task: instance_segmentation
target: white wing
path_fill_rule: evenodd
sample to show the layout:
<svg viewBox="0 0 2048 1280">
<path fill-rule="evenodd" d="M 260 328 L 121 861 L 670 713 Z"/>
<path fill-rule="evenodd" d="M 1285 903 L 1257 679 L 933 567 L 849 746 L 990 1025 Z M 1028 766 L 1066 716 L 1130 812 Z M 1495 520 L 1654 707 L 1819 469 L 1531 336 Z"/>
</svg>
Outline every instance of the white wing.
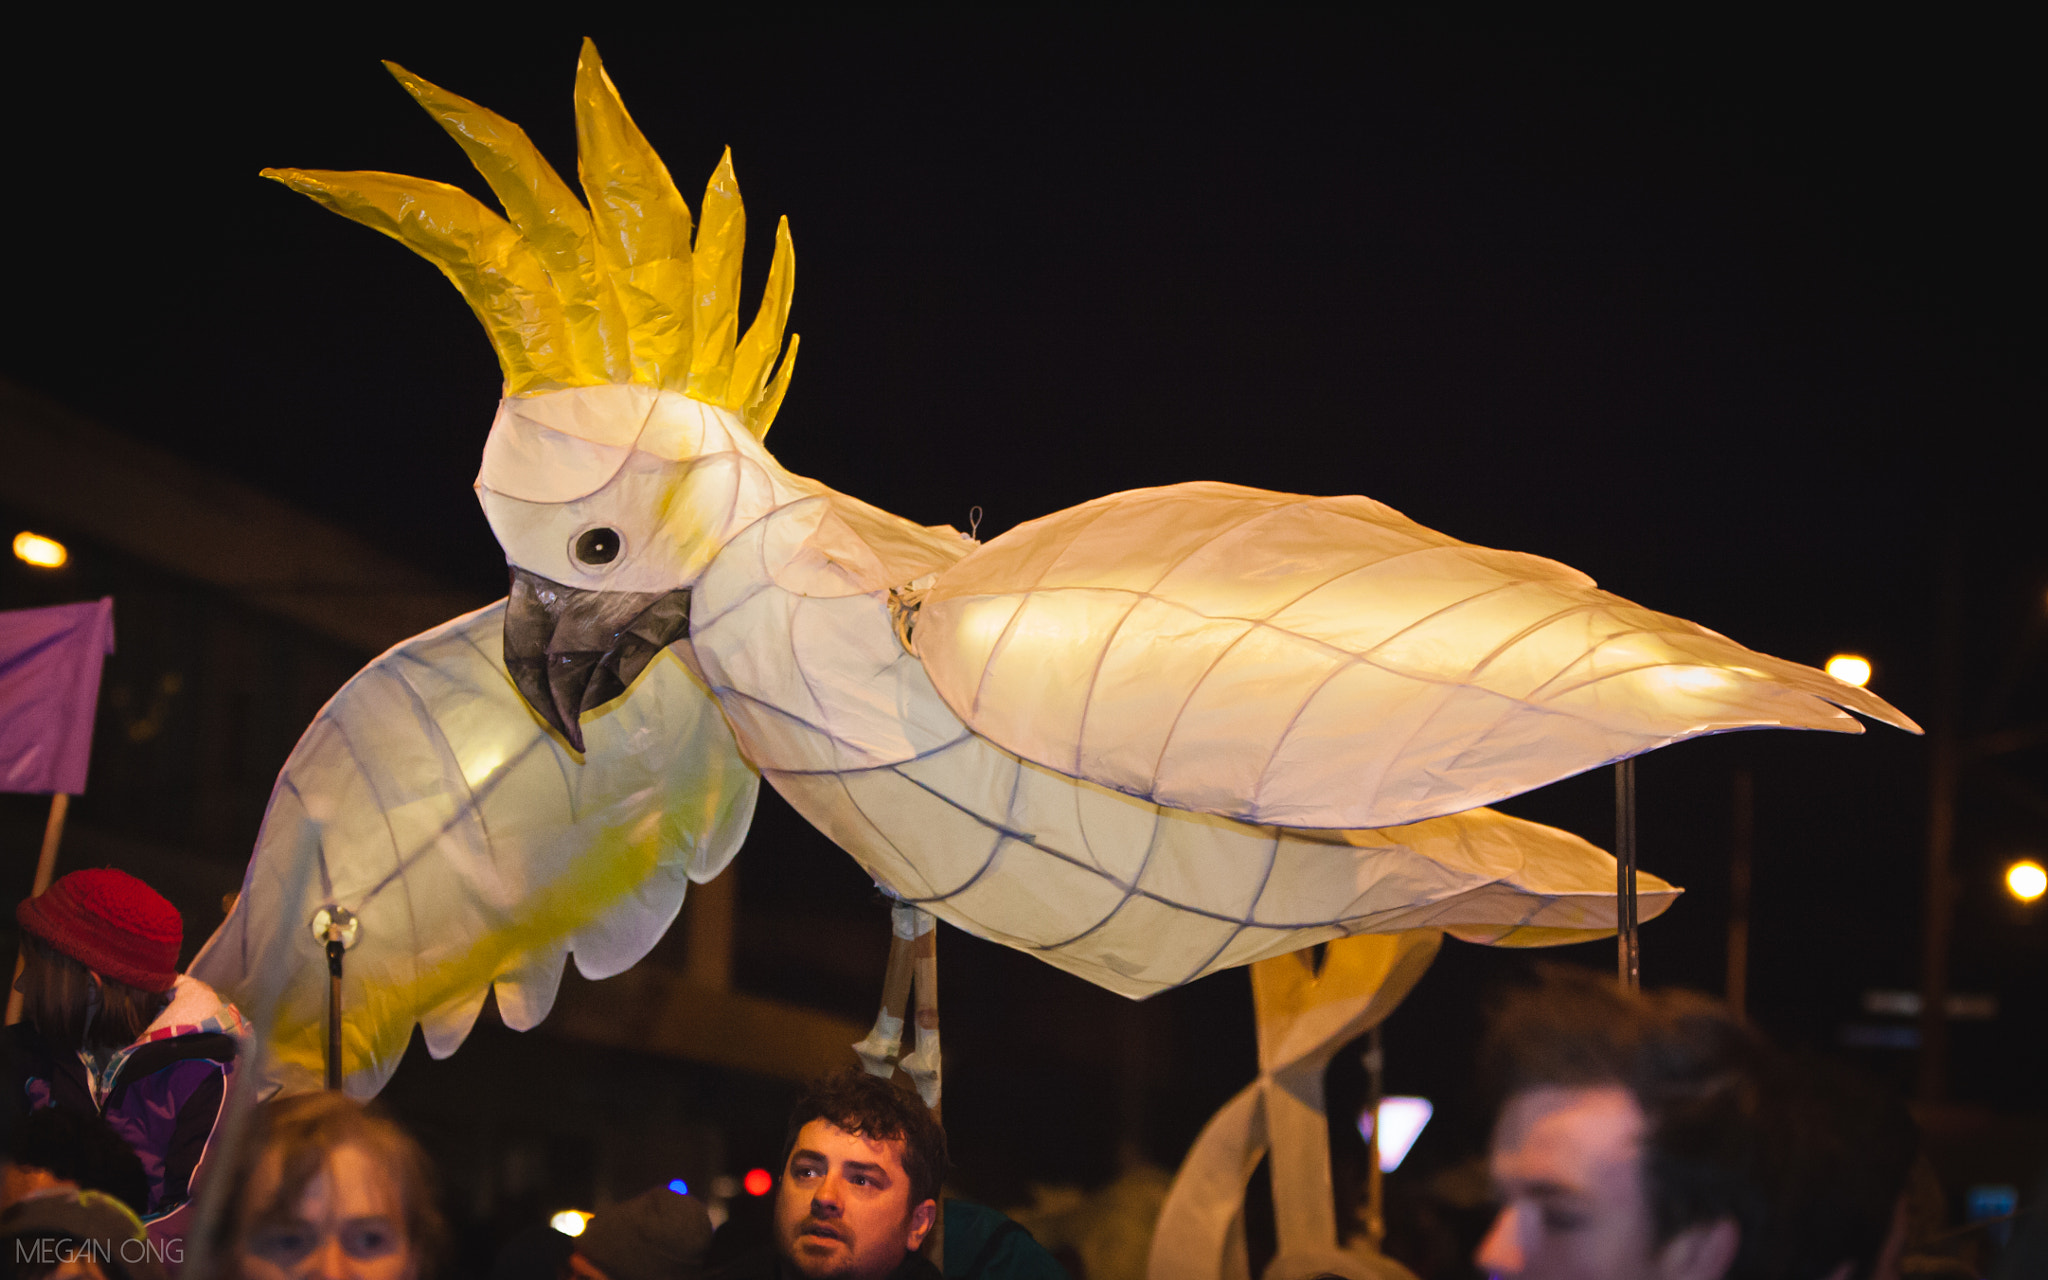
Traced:
<svg viewBox="0 0 2048 1280">
<path fill-rule="evenodd" d="M 1753 652 L 1710 630 L 1600 591 L 1587 576 L 1549 559 L 1462 544 L 1365 497 L 1310 498 L 1205 482 L 1121 493 L 1017 527 L 940 572 L 917 608 L 912 643 L 942 697 L 972 730 L 1036 764 L 1178 808 L 1298 828 L 1379 828 L 1436 817 L 1511 796 L 1598 765 L 1700 734 L 1763 726 L 1862 731 L 1842 707 L 1917 732 L 1917 726 L 1882 700 L 1814 669 Z"/>
<path fill-rule="evenodd" d="M 501 602 L 405 642 L 374 661 L 339 691 L 306 731 L 279 776 L 236 906 L 194 962 L 193 972 L 236 1000 L 267 1031 L 271 1082 L 292 1091 L 319 1087 L 324 1069 L 328 985 L 324 952 L 309 926 L 319 907 L 339 904 L 360 918 L 360 938 L 347 954 L 343 996 L 345 1089 L 370 1097 L 385 1083 L 418 1023 L 437 1058 L 461 1044 L 492 986 L 507 1024 L 524 1030 L 546 1017 L 568 953 L 587 977 L 605 977 L 631 966 L 661 937 L 681 907 L 687 880 L 708 880 L 730 860 L 747 830 L 759 786 L 714 700 L 678 658 L 664 651 L 626 695 L 585 718 L 587 754 L 581 763 L 530 712 L 504 670 Z"/>
</svg>

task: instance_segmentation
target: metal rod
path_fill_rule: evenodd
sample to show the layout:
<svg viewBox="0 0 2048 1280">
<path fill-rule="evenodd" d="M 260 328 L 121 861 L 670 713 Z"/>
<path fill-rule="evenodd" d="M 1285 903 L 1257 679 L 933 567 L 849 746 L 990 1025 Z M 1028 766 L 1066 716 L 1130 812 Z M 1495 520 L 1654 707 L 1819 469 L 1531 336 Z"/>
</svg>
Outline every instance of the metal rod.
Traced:
<svg viewBox="0 0 2048 1280">
<path fill-rule="evenodd" d="M 326 1070 L 326 1088 L 338 1092 L 342 1086 L 342 989 L 343 959 L 346 949 L 338 928 L 330 926 L 326 948 L 329 976 L 329 1007 Z"/>
<path fill-rule="evenodd" d="M 1640 985 L 1640 958 L 1638 933 L 1635 762 L 1631 757 L 1615 765 L 1615 800 L 1616 826 L 1618 979 L 1628 990 L 1637 990 Z"/>
<path fill-rule="evenodd" d="M 1739 1017 L 1746 1013 L 1746 999 L 1754 827 L 1753 774 L 1747 767 L 1736 770 L 1733 778 L 1730 877 L 1730 906 L 1727 930 L 1726 981 L 1725 994 L 1729 1006 Z"/>
<path fill-rule="evenodd" d="M 1380 1128 L 1381 1108 L 1384 1097 L 1384 1057 L 1383 1024 L 1375 1024 L 1369 1034 L 1369 1047 L 1363 1060 L 1367 1069 L 1368 1089 L 1367 1105 L 1373 1118 L 1368 1142 L 1367 1187 L 1365 1226 L 1367 1237 L 1376 1249 L 1383 1246 L 1386 1234 L 1383 1177 L 1380 1158 Z"/>
<path fill-rule="evenodd" d="M 928 1043 L 933 1050 L 928 1066 L 932 1078 L 930 1107 L 935 1120 L 943 1122 L 943 1105 L 940 1093 L 942 1063 L 937 1052 L 939 1017 L 936 970 L 936 952 L 937 930 L 929 924 L 916 940 L 914 952 L 914 1008 L 915 1024 L 920 1050 Z M 946 1196 L 942 1193 L 938 1196 L 937 1213 L 927 1239 L 925 1255 L 935 1268 L 943 1272 L 946 1254 L 944 1209 Z"/>
<path fill-rule="evenodd" d="M 1944 547 L 1936 624 L 1936 686 L 1933 722 L 1930 726 L 1929 789 L 1920 1027 L 1921 1034 L 1918 1091 L 1921 1102 L 1941 1102 L 1948 1088 L 1948 1023 L 1949 958 L 1954 918 L 1954 887 L 1951 867 L 1955 835 L 1957 778 L 1959 767 L 1957 711 L 1960 694 L 1959 660 L 1962 605 L 1960 549 L 1952 535 Z"/>
</svg>

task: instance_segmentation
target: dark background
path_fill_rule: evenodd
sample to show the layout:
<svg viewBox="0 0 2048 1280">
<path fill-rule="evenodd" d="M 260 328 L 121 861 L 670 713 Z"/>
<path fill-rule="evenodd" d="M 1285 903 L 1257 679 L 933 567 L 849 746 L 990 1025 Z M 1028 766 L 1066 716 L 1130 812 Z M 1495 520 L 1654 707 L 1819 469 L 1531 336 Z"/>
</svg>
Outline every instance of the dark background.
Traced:
<svg viewBox="0 0 2048 1280">
<path fill-rule="evenodd" d="M 769 442 L 786 466 L 908 517 L 993 532 L 1109 491 L 1206 477 L 1306 493 L 1363 492 L 1463 539 L 1562 559 L 1621 594 L 1813 665 L 1842 648 L 1871 656 L 1877 693 L 1932 723 L 1937 584 L 1945 554 L 1963 583 L 1960 727 L 1974 735 L 2048 719 L 2042 637 L 2048 554 L 2041 518 L 2039 79 L 2019 30 L 1961 16 L 1829 21 L 1711 15 L 1630 26 L 1257 12 L 1164 18 L 1016 12 L 1000 17 L 869 15 L 589 27 L 624 98 L 690 200 L 729 145 L 753 220 L 750 289 L 765 276 L 769 228 L 786 213 L 796 242 L 801 368 Z M 503 591 L 503 560 L 468 492 L 500 379 L 474 318 L 427 263 L 255 176 L 262 165 L 385 169 L 485 188 L 376 62 L 386 56 L 521 123 L 564 173 L 572 173 L 575 31 L 274 35 L 250 27 L 129 29 L 74 23 L 18 33 L 6 82 L 8 287 L 0 376 L 331 519 L 483 598 Z M 1732 775 L 1751 769 L 1758 794 L 1751 1010 L 1780 1039 L 1837 1050 L 1866 989 L 1918 983 L 1927 744 L 1881 726 L 1865 737 L 1748 733 L 1670 748 L 1641 762 L 1642 863 L 1690 892 L 1643 933 L 1647 982 L 1721 988 Z M 1171 1167 L 1208 1114 L 1255 1073 L 1247 983 L 1235 972 L 1137 1006 L 949 929 L 942 937 L 950 1124 L 964 1171 L 1001 1199 L 1034 1180 L 1102 1181 L 1128 1138 Z M 2035 1108 L 2048 1070 L 2048 919 L 2003 897 L 2004 862 L 2045 847 L 2042 747 L 1972 764 L 1961 789 L 1954 987 L 1998 996 L 1999 1017 L 1955 1029 L 1955 1096 L 2006 1111 Z M 1486 994 L 1529 959 L 1452 943 L 1388 1029 L 1389 1088 L 1440 1099 L 1416 1161 L 1448 1163 L 1484 1135 L 1464 1082 Z M 741 865 L 742 909 L 880 920 L 859 868 L 768 798 Z M 823 960 L 742 940 L 741 986 L 867 1016 L 882 965 L 879 922 L 873 954 Z M 1502 806 L 1609 842 L 1611 787 L 1602 772 Z M 1908 1084 L 1911 1052 L 1861 1049 L 1864 1066 Z M 1555 953 L 1606 966 L 1608 946 Z"/>
</svg>

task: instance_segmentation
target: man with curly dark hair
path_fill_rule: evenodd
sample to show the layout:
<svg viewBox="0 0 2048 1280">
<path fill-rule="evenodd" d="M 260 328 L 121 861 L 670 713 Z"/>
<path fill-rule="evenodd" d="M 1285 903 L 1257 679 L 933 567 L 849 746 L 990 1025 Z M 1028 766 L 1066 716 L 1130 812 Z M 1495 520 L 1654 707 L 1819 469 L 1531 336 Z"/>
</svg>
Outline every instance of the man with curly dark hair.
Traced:
<svg viewBox="0 0 2048 1280">
<path fill-rule="evenodd" d="M 939 1187 L 947 1165 L 946 1137 L 937 1120 L 915 1095 L 857 1068 L 815 1082 L 798 1101 L 790 1117 L 775 1208 L 775 1244 L 783 1271 L 808 1280 L 907 1280 L 937 1273 L 916 1253 L 937 1219 Z"/>
<path fill-rule="evenodd" d="M 940 1188 L 949 1166 L 946 1137 L 936 1117 L 910 1090 L 852 1067 L 812 1083 L 799 1098 L 789 1117 L 771 1220 L 737 1214 L 719 1230 L 706 1254 L 708 1280 L 939 1280 L 940 1272 L 920 1251 L 944 1217 L 946 1276 L 972 1280 L 1064 1280 L 1068 1272 L 1017 1223 L 996 1210 L 953 1197 L 941 1203 Z"/>
</svg>

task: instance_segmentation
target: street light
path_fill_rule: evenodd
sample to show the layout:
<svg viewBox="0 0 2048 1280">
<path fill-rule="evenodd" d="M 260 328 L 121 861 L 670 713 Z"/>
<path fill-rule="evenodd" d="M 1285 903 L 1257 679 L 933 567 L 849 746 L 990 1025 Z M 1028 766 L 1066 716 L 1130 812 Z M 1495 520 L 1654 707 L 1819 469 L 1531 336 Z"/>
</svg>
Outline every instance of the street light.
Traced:
<svg viewBox="0 0 2048 1280">
<path fill-rule="evenodd" d="M 2048 870 L 2032 860 L 2021 860 L 2010 865 L 2006 873 L 2005 882 L 2009 892 L 2021 902 L 2030 903 L 2040 899 L 2048 889 Z"/>
<path fill-rule="evenodd" d="M 1844 653 L 1831 656 L 1825 664 L 1826 673 L 1844 683 L 1860 688 L 1867 685 L 1872 675 L 1872 666 L 1868 659 L 1858 655 Z"/>
<path fill-rule="evenodd" d="M 52 569 L 61 567 L 68 561 L 68 551 L 62 543 L 48 537 L 28 531 L 23 531 L 16 534 L 12 543 L 13 552 L 18 559 L 32 566 Z"/>
</svg>

